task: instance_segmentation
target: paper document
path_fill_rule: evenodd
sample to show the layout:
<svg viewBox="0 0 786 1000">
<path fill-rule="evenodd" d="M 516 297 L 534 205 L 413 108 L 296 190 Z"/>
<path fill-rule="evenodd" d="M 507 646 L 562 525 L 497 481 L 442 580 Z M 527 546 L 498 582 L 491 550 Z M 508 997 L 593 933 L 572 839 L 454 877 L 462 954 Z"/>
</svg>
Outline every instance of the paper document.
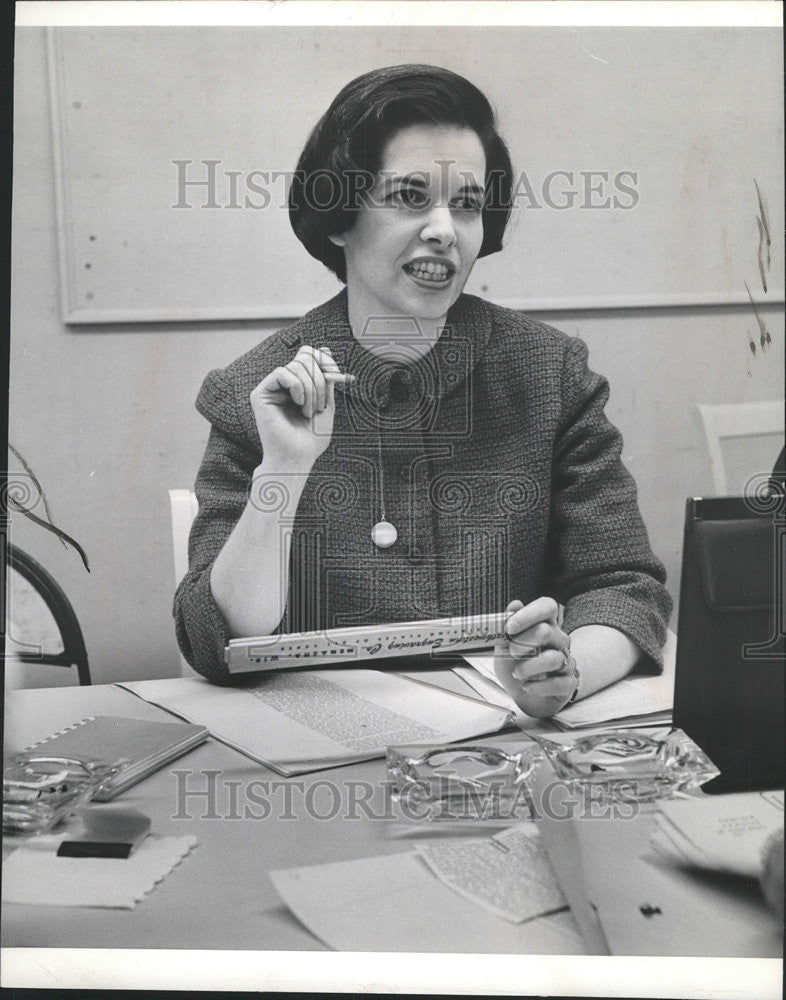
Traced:
<svg viewBox="0 0 786 1000">
<path fill-rule="evenodd" d="M 517 923 L 490 914 L 441 883 L 416 853 L 408 852 L 271 872 L 271 878 L 284 903 L 309 930 L 328 946 L 341 951 L 408 952 L 440 952 L 464 954 L 587 954 L 586 948 L 569 910 Z"/>
<path fill-rule="evenodd" d="M 551 720 L 561 729 L 568 730 L 610 724 L 621 728 L 670 722 L 673 702 L 676 637 L 670 632 L 664 650 L 664 672 L 656 676 L 636 674 L 627 677 L 562 710 Z M 533 720 L 519 708 L 497 681 L 491 652 L 464 655 L 469 667 L 454 667 L 454 671 L 490 703 L 505 707 L 514 712 L 514 721 L 521 729 Z"/>
<path fill-rule="evenodd" d="M 652 845 L 658 852 L 679 864 L 757 878 L 762 870 L 762 848 L 770 835 L 783 825 L 783 806 L 766 794 L 756 792 L 722 796 L 707 796 L 693 800 L 670 800 L 661 802 L 656 817 L 656 828 L 651 840 Z"/>
<path fill-rule="evenodd" d="M 241 686 L 221 687 L 200 678 L 182 678 L 120 683 L 121 687 L 192 722 L 207 726 L 212 736 L 284 775 L 294 775 L 382 756 L 389 745 L 452 742 L 499 730 L 511 719 L 505 710 L 394 673 L 353 668 L 345 670 L 309 671 L 287 671 L 251 677 Z"/>
<path fill-rule="evenodd" d="M 504 830 L 492 837 L 478 838 L 443 838 L 423 841 L 416 850 L 438 879 L 463 898 L 504 919 L 517 923 L 568 908 L 553 872 L 534 822 L 526 822 Z"/>
</svg>

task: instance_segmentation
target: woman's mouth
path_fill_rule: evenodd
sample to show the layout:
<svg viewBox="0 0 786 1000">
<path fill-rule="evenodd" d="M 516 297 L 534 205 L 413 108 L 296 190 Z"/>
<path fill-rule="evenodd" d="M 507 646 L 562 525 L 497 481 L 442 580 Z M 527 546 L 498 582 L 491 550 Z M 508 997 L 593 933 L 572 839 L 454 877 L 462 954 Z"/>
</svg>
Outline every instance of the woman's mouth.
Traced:
<svg viewBox="0 0 786 1000">
<path fill-rule="evenodd" d="M 405 265 L 404 270 L 419 283 L 431 286 L 443 286 L 449 283 L 455 272 L 455 267 L 449 262 L 426 260 L 418 260 Z"/>
</svg>

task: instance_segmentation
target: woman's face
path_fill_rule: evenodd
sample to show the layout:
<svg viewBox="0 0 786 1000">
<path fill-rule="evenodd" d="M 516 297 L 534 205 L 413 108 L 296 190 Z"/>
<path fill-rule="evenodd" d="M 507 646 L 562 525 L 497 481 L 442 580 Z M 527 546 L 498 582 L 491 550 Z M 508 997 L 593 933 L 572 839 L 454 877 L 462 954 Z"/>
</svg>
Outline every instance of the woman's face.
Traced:
<svg viewBox="0 0 786 1000">
<path fill-rule="evenodd" d="M 396 132 L 385 146 L 381 170 L 366 202 L 360 207 L 352 230 L 332 240 L 344 248 L 351 313 L 368 319 L 403 315 L 429 321 L 441 320 L 460 294 L 477 257 L 483 239 L 482 210 L 484 194 L 485 156 L 479 137 L 472 129 L 441 125 L 413 125 Z"/>
</svg>

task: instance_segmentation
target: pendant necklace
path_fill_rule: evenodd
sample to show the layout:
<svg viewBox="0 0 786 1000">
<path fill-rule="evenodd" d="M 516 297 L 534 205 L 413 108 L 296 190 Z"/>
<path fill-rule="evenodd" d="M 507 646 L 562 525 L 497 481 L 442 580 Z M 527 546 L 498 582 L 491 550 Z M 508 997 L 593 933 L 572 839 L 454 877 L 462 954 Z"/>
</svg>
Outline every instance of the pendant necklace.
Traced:
<svg viewBox="0 0 786 1000">
<path fill-rule="evenodd" d="M 387 548 L 393 545 L 397 539 L 397 528 L 386 519 L 384 495 L 384 476 L 381 441 L 381 420 L 378 413 L 377 437 L 379 465 L 380 487 L 380 520 L 372 527 L 371 536 L 374 543 L 378 548 Z"/>
</svg>

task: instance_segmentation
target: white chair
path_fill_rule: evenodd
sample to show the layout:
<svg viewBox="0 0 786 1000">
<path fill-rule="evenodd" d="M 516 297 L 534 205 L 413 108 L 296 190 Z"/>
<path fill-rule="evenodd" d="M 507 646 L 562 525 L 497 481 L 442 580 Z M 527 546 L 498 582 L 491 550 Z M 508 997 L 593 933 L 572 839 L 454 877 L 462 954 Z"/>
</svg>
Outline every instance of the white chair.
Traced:
<svg viewBox="0 0 786 1000">
<path fill-rule="evenodd" d="M 735 404 L 697 405 L 707 445 L 715 495 L 743 494 L 747 483 L 755 476 L 769 474 L 783 446 L 784 426 L 784 403 L 778 400 Z"/>
<path fill-rule="evenodd" d="M 198 504 L 196 496 L 193 491 L 186 489 L 169 489 L 169 496 L 173 547 L 175 582 L 177 586 L 185 575 L 188 569 L 188 542 L 190 529 L 198 510 Z M 183 676 L 198 676 L 185 659 L 181 654 L 181 671 Z"/>
</svg>

